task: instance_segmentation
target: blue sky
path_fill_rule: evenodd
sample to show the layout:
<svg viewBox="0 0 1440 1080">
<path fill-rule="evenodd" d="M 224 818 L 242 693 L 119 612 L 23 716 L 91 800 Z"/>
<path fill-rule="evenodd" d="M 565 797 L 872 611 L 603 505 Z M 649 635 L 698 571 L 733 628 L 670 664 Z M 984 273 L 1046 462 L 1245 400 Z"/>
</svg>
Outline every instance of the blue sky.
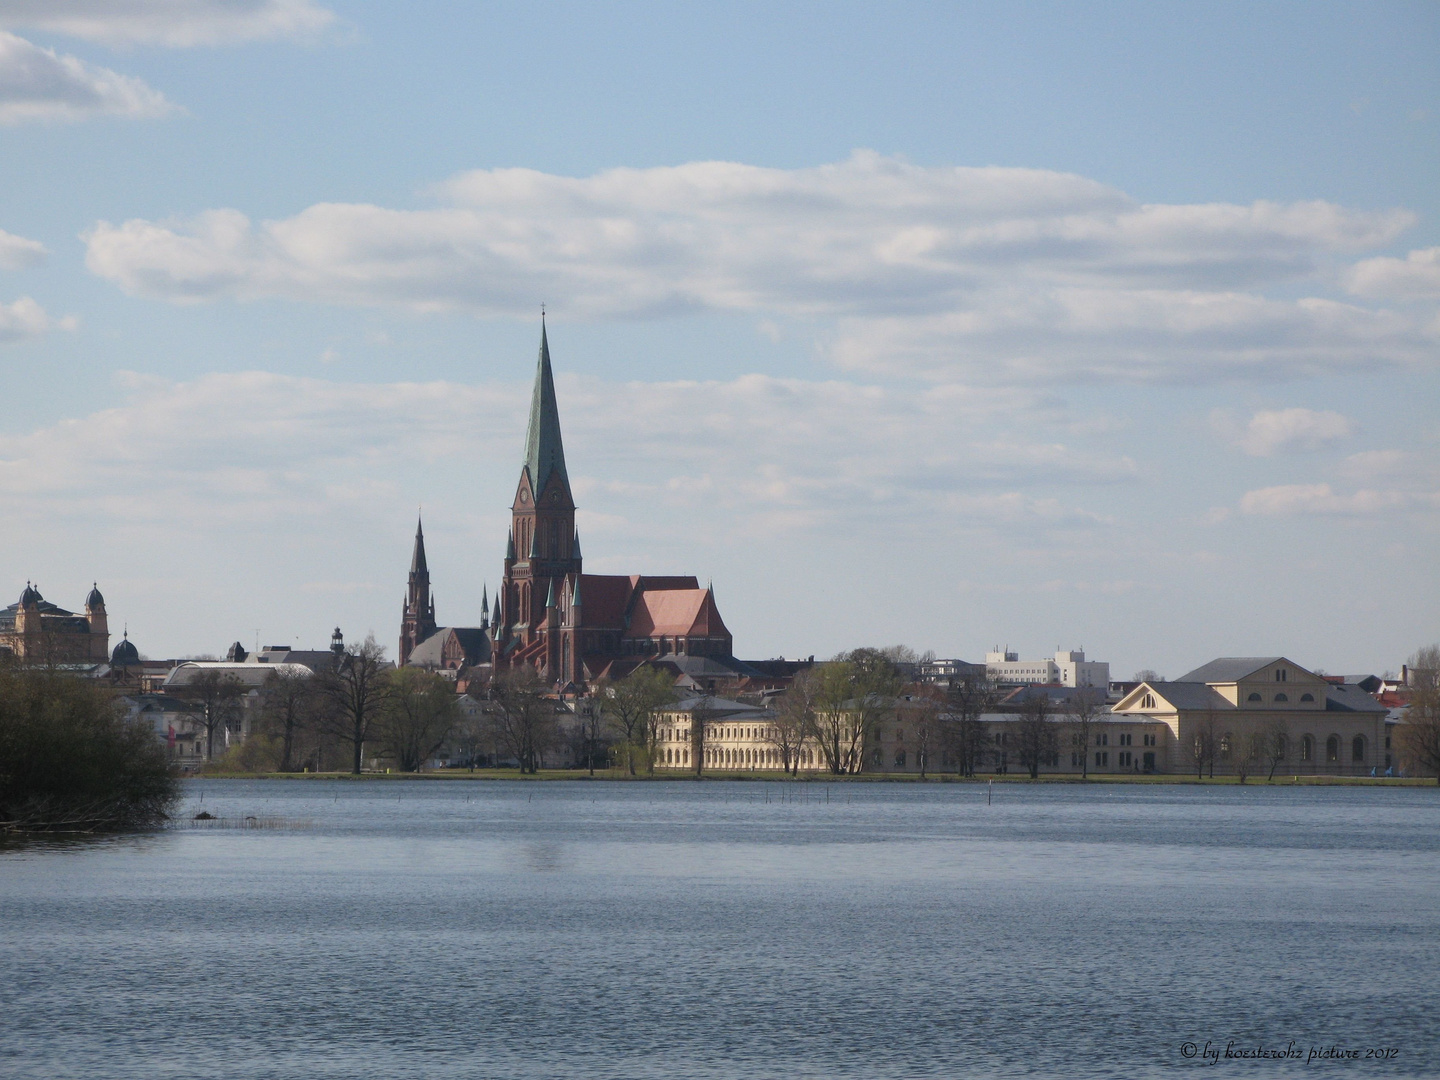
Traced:
<svg viewBox="0 0 1440 1080">
<path fill-rule="evenodd" d="M 691 572 L 712 580 L 742 656 L 795 655 L 894 641 L 970 658 L 997 642 L 1031 655 L 1079 645 L 1123 674 L 1145 666 L 1175 675 L 1218 654 L 1281 653 L 1330 672 L 1392 669 L 1437 629 L 1440 387 L 1440 10 L 1432 4 L 430 5 L 271 0 L 0 0 L 0 590 L 36 580 L 49 600 L 77 606 L 93 578 L 148 655 L 221 651 L 230 640 L 319 643 L 333 626 L 394 638 L 415 507 L 423 503 L 441 622 L 473 623 L 482 587 L 498 578 L 542 302 L 546 303 L 587 566 L 598 572 Z"/>
</svg>

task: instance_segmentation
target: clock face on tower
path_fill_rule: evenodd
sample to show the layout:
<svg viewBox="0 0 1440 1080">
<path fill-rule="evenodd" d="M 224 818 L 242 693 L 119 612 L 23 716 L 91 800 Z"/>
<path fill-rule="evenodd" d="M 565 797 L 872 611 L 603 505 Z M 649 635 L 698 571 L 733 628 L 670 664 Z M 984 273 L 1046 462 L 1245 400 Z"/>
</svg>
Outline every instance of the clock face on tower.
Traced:
<svg viewBox="0 0 1440 1080">
<path fill-rule="evenodd" d="M 520 501 L 523 503 L 529 503 L 529 494 L 527 490 L 522 490 L 520 494 Z"/>
</svg>

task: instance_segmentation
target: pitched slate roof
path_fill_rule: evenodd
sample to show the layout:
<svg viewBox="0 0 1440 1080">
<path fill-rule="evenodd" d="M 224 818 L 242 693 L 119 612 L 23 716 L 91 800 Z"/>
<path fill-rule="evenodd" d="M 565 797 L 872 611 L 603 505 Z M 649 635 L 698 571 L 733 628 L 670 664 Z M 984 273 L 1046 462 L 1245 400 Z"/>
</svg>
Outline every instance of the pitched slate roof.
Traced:
<svg viewBox="0 0 1440 1080">
<path fill-rule="evenodd" d="M 1195 710 L 1233 710 L 1237 707 L 1218 692 L 1203 682 L 1187 680 L 1169 682 L 1149 682 L 1144 684 L 1171 705 L 1178 709 Z"/>
<path fill-rule="evenodd" d="M 406 665 L 418 667 L 441 667 L 444 661 L 443 652 L 445 644 L 453 637 L 461 647 L 468 665 L 488 662 L 490 658 L 490 646 L 488 636 L 483 628 L 473 627 L 441 627 L 415 646 L 410 655 Z"/>
<path fill-rule="evenodd" d="M 1386 706 L 1374 698 L 1361 687 L 1353 684 L 1331 685 L 1326 692 L 1326 711 L 1349 712 L 1388 712 Z"/>
<path fill-rule="evenodd" d="M 556 476 L 568 487 L 568 482 L 546 332 L 542 318 L 542 335 L 526 439 L 525 465 L 528 471 L 537 503 L 552 476 Z"/>
<path fill-rule="evenodd" d="M 1174 680 L 1180 683 L 1229 683 L 1238 681 L 1269 665 L 1286 658 L 1279 656 L 1269 657 L 1226 657 L 1218 658 Z"/>
</svg>

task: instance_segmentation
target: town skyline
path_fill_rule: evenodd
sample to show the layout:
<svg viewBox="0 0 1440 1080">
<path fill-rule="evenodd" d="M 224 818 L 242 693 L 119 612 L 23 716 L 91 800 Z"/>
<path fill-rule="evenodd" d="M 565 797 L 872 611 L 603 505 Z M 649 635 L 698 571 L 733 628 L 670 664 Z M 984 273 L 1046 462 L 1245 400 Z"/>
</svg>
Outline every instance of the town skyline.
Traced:
<svg viewBox="0 0 1440 1080">
<path fill-rule="evenodd" d="M 32 5 L 0 5 L 0 60 L 56 76 L 0 89 L 0 530 L 2 607 L 34 580 L 47 599 L 75 611 L 97 581 L 121 630 L 152 657 L 222 652 L 230 642 L 323 646 L 335 625 L 393 647 L 417 505 L 423 506 L 439 622 L 473 626 L 500 577 L 541 304 L 546 303 L 580 534 L 591 573 L 691 574 L 713 582 L 739 657 L 801 656 L 898 643 L 972 661 L 997 644 L 1029 657 L 1081 646 L 1122 678 L 1143 667 L 1174 675 L 1221 655 L 1283 655 L 1333 673 L 1392 670 L 1436 634 L 1440 529 L 1439 196 L 1427 180 L 1440 170 L 1439 17 L 1430 5 L 1225 7 L 1189 12 L 1112 4 L 1081 18 L 1010 19 L 988 4 L 888 18 L 845 8 L 812 34 L 817 9 L 644 15 L 640 8 L 455 11 L 259 0 L 226 14 L 207 3 L 162 33 L 132 10 L 61 20 Z M 386 72 L 427 72 L 412 87 Z"/>
</svg>

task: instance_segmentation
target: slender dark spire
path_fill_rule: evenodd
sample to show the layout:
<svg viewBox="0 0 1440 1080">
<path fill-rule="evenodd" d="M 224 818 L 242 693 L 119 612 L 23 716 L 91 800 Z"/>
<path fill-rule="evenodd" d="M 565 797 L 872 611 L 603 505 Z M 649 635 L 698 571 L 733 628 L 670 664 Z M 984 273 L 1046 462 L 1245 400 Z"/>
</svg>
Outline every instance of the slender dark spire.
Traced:
<svg viewBox="0 0 1440 1080">
<path fill-rule="evenodd" d="M 428 574 L 424 545 L 423 528 L 420 520 L 417 516 L 417 529 L 412 559 L 411 574 Z"/>
<path fill-rule="evenodd" d="M 557 476 L 568 486 L 568 476 L 566 470 L 546 331 L 542 315 L 542 333 L 526 441 L 525 465 L 529 470 L 535 497 L 537 501 L 545 489 L 552 475 Z"/>
<path fill-rule="evenodd" d="M 572 558 L 578 560 L 582 558 L 580 543 L 578 537 L 578 529 L 573 533 L 572 550 Z"/>
</svg>

